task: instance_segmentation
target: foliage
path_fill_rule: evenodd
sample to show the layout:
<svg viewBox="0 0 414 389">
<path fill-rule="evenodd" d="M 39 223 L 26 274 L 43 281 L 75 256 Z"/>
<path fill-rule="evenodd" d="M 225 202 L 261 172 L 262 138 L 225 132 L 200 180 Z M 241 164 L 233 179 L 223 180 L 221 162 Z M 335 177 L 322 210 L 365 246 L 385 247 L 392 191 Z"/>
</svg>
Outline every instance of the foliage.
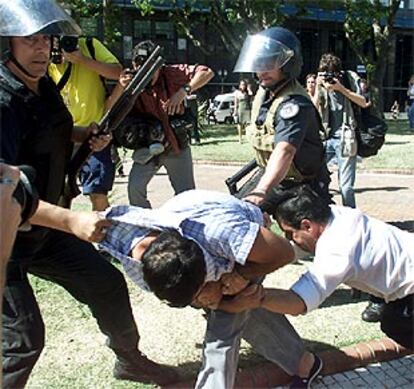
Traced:
<svg viewBox="0 0 414 389">
<path fill-rule="evenodd" d="M 282 4 L 292 4 L 292 1 L 278 0 L 272 1 L 264 0 L 159 0 L 155 2 L 160 5 L 168 5 L 170 9 L 170 17 L 180 32 L 192 41 L 194 45 L 207 55 L 212 54 L 211 50 L 197 34 L 201 25 L 212 25 L 219 35 L 226 49 L 235 55 L 239 52 L 242 43 L 247 33 L 254 33 L 274 25 L 283 25 L 288 16 L 283 12 Z M 154 0 L 132 0 L 144 17 L 154 12 Z M 297 7 L 297 16 L 303 14 L 305 1 L 293 1 Z"/>
<path fill-rule="evenodd" d="M 346 17 L 344 27 L 346 35 L 351 47 L 361 62 L 365 65 L 374 105 L 382 109 L 383 105 L 382 98 L 382 86 L 386 68 L 388 52 L 390 51 L 393 34 L 393 28 L 396 14 L 402 0 L 390 0 L 388 6 L 384 5 L 380 0 L 345 0 Z"/>
<path fill-rule="evenodd" d="M 121 35 L 120 30 L 120 20 L 121 10 L 110 0 L 95 1 L 87 0 L 59 0 L 60 3 L 71 11 L 71 15 L 79 24 L 82 18 L 96 18 L 103 17 L 103 22 L 104 42 L 109 45 L 118 40 Z"/>
</svg>

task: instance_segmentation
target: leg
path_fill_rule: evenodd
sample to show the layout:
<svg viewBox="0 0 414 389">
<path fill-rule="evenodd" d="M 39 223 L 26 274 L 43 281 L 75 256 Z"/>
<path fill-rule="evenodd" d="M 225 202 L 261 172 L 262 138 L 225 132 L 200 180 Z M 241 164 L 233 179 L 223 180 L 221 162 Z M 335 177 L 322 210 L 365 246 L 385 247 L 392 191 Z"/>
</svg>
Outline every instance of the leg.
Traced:
<svg viewBox="0 0 414 389">
<path fill-rule="evenodd" d="M 409 126 L 411 131 L 414 131 L 414 100 L 412 100 L 410 106 L 408 110 Z"/>
<path fill-rule="evenodd" d="M 338 160 L 338 181 L 341 193 L 342 201 L 343 205 L 354 208 L 356 207 L 354 187 L 356 174 L 356 156 L 352 157 L 342 157 L 340 149 L 340 143 L 338 139 L 335 147 L 337 162 Z"/>
<path fill-rule="evenodd" d="M 158 169 L 158 165 L 152 160 L 144 165 L 134 162 L 131 170 L 129 175 L 128 184 L 128 196 L 130 204 L 135 206 L 139 206 L 145 208 L 151 208 L 151 205 L 147 198 L 147 188 L 148 184 Z"/>
<path fill-rule="evenodd" d="M 412 294 L 404 298 L 393 301 L 386 304 L 381 320 L 381 329 L 386 335 L 405 347 L 414 350 L 414 295 Z"/>
<path fill-rule="evenodd" d="M 171 184 L 176 195 L 187 190 L 194 189 L 195 187 L 192 157 L 190 147 L 186 147 L 185 149 L 181 151 L 178 155 L 173 155 L 171 152 L 161 158 L 161 162 L 165 167 L 167 171 Z"/>
<path fill-rule="evenodd" d="M 3 313 L 3 388 L 22 388 L 24 387 L 35 364 L 39 357 L 44 345 L 44 335 L 45 331 L 43 321 L 31 287 L 27 278 L 26 272 L 20 271 L 20 267 L 13 261 L 9 264 L 6 285 L 4 290 Z"/>
<path fill-rule="evenodd" d="M 237 370 L 241 334 L 250 313 L 249 311 L 236 314 L 232 314 L 218 310 L 209 312 L 203 352 L 202 365 L 196 383 L 195 388 L 209 388 L 213 389 L 220 388 L 232 388 L 234 383 Z"/>
<path fill-rule="evenodd" d="M 119 379 L 126 379 L 140 382 L 155 383 L 162 385 L 174 382 L 178 379 L 176 371 L 169 367 L 158 364 L 150 360 L 138 351 L 139 336 L 132 312 L 126 283 L 121 273 L 98 253 L 91 244 L 82 241 L 68 234 L 52 230 L 44 247 L 39 254 L 39 260 L 30 266 L 30 272 L 61 285 L 75 298 L 89 307 L 98 324 L 99 328 L 107 337 L 107 343 L 117 356 L 114 372 L 114 376 Z"/>
</svg>

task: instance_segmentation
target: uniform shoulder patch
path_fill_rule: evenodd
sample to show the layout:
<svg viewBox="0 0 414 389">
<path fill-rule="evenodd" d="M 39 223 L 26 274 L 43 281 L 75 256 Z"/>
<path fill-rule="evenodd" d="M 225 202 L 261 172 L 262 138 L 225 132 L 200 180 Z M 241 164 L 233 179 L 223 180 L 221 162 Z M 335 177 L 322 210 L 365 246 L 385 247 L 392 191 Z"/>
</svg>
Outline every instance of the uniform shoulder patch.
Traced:
<svg viewBox="0 0 414 389">
<path fill-rule="evenodd" d="M 297 103 L 293 102 L 288 102 L 283 104 L 280 110 L 280 117 L 283 119 L 290 119 L 294 117 L 298 114 L 299 110 L 299 106 Z"/>
</svg>

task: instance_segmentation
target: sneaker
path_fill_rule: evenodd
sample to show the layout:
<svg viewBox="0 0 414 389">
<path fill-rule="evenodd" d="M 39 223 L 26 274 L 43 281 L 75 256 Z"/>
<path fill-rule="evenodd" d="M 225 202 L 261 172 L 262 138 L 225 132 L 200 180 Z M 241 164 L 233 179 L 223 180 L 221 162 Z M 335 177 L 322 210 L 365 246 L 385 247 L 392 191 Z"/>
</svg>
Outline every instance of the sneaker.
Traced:
<svg viewBox="0 0 414 389">
<path fill-rule="evenodd" d="M 114 365 L 113 375 L 116 379 L 123 380 L 127 380 L 150 384 L 155 384 L 161 386 L 175 383 L 180 380 L 180 376 L 175 368 L 165 365 L 159 364 L 149 359 L 142 353 L 139 352 L 132 358 L 127 359 L 118 357 Z"/>
<path fill-rule="evenodd" d="M 303 378 L 298 376 L 294 376 L 289 388 L 293 389 L 306 388 L 311 388 L 311 385 L 321 371 L 323 366 L 323 362 L 322 359 L 315 355 L 314 354 L 315 359 L 314 363 L 312 367 L 308 376 L 308 377 Z"/>
<path fill-rule="evenodd" d="M 379 303 L 369 302 L 368 306 L 364 310 L 361 315 L 362 320 L 366 322 L 378 322 L 381 320 L 386 304 L 384 303 Z"/>
</svg>

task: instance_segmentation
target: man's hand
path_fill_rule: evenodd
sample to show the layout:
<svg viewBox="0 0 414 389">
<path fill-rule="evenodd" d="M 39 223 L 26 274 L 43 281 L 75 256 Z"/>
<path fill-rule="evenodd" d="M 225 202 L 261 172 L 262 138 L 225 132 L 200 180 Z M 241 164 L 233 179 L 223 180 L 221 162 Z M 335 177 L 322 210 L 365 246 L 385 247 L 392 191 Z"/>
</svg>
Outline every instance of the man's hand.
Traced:
<svg viewBox="0 0 414 389">
<path fill-rule="evenodd" d="M 205 283 L 192 302 L 192 306 L 199 308 L 208 308 L 214 310 L 218 307 L 223 295 L 222 290 L 222 286 L 221 281 L 215 281 L 213 282 L 209 282 Z"/>
<path fill-rule="evenodd" d="M 249 202 L 258 206 L 263 202 L 266 196 L 266 192 L 262 189 L 256 187 L 255 189 L 244 197 L 243 200 Z"/>
<path fill-rule="evenodd" d="M 183 102 L 186 95 L 185 89 L 181 88 L 163 104 L 163 108 L 167 113 L 168 115 L 183 114 L 184 112 L 184 107 Z"/>
<path fill-rule="evenodd" d="M 72 212 L 68 224 L 71 233 L 83 240 L 91 242 L 98 242 L 102 241 L 105 237 L 107 229 L 111 224 L 109 220 L 100 218 L 97 212 Z"/>
<path fill-rule="evenodd" d="M 245 289 L 248 285 L 251 282 L 242 276 L 235 270 L 230 273 L 223 274 L 220 279 L 222 286 L 222 291 L 223 295 L 234 295 Z"/>
<path fill-rule="evenodd" d="M 132 79 L 134 75 L 134 72 L 130 69 L 126 68 L 128 69 L 121 70 L 123 71 L 120 74 L 119 80 L 119 84 L 124 88 L 126 88 L 128 86 Z"/>
<path fill-rule="evenodd" d="M 63 50 L 62 51 L 63 55 L 65 60 L 72 63 L 73 64 L 82 63 L 85 57 L 83 55 L 79 49 L 72 52 L 67 52 Z"/>
<path fill-rule="evenodd" d="M 89 140 L 90 147 L 92 151 L 97 152 L 103 150 L 109 144 L 112 139 L 112 134 L 108 134 L 104 135 L 94 136 Z M 96 123 L 91 123 L 89 127 L 86 129 L 88 133 L 96 134 L 100 131 Z"/>
<path fill-rule="evenodd" d="M 262 286 L 257 284 L 255 284 L 248 287 L 235 296 L 232 300 L 228 300 L 224 301 L 220 304 L 219 309 L 232 313 L 236 313 L 251 309 L 258 308 L 260 307 L 265 295 L 265 292 Z"/>
</svg>

